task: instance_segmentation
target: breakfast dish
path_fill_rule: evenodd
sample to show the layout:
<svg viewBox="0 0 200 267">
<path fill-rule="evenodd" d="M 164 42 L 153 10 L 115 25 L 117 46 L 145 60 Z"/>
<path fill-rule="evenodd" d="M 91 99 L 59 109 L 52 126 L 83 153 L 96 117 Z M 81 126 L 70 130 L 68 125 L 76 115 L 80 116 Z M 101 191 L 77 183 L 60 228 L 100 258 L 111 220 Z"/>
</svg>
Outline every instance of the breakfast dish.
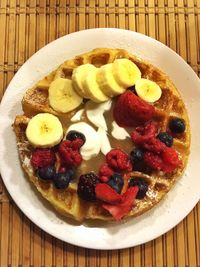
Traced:
<svg viewBox="0 0 200 267">
<path fill-rule="evenodd" d="M 132 216 L 138 216 L 151 208 L 163 198 L 181 175 L 187 163 L 190 144 L 190 128 L 186 108 L 175 86 L 163 72 L 154 66 L 120 49 L 108 49 L 97 49 L 66 61 L 57 69 L 40 81 L 32 88 L 27 90 L 22 100 L 23 115 L 16 116 L 13 126 L 16 135 L 19 154 L 24 171 L 40 193 L 61 213 L 80 221 L 85 219 L 118 220 Z"/>
</svg>

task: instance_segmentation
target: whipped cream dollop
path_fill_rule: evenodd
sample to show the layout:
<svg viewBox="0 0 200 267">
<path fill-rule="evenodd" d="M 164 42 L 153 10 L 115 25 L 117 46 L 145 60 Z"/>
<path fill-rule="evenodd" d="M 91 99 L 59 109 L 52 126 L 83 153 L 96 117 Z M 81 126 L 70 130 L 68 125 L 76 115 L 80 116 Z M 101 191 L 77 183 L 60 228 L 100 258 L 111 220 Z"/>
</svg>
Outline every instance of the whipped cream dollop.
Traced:
<svg viewBox="0 0 200 267">
<path fill-rule="evenodd" d="M 84 111 L 84 109 L 80 109 L 80 110 L 75 113 L 75 114 L 71 119 L 72 122 L 76 122 L 81 120 L 81 117 Z"/>
<path fill-rule="evenodd" d="M 86 104 L 86 113 L 88 120 L 94 124 L 97 128 L 101 128 L 107 131 L 107 125 L 105 119 L 103 115 L 105 111 L 108 111 L 111 107 L 111 100 L 108 101 L 100 104 L 95 103 L 91 101 L 88 101 Z"/>
<path fill-rule="evenodd" d="M 80 132 L 84 134 L 86 138 L 86 140 L 85 144 L 81 147 L 80 151 L 82 156 L 84 160 L 89 160 L 89 159 L 98 155 L 100 151 L 101 145 L 101 140 L 99 135 L 95 129 L 91 126 L 88 124 L 84 122 L 80 122 L 73 124 L 68 128 L 67 132 L 71 131 L 72 130 Z"/>
<path fill-rule="evenodd" d="M 123 128 L 119 126 L 118 125 L 114 120 L 112 123 L 112 131 L 111 133 L 114 138 L 119 140 L 123 140 L 127 138 L 125 137 L 130 137 L 128 132 Z"/>
</svg>

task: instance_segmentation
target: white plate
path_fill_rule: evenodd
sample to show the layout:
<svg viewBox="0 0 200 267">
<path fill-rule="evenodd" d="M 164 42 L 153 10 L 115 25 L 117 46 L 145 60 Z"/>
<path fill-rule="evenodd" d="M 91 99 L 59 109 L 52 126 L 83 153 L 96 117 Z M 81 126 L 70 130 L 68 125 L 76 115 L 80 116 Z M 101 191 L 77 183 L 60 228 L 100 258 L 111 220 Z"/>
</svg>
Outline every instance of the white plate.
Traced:
<svg viewBox="0 0 200 267">
<path fill-rule="evenodd" d="M 98 249 L 116 249 L 130 247 L 146 242 L 155 238 L 168 231 L 183 219 L 197 203 L 200 197 L 199 161 L 200 147 L 200 142 L 198 142 L 200 127 L 199 118 L 200 88 L 199 79 L 190 67 L 186 64 L 184 60 L 169 48 L 157 41 L 144 35 L 129 31 L 117 29 L 91 29 L 67 35 L 49 44 L 40 50 L 29 59 L 20 69 L 10 83 L 4 95 L 0 109 L 0 167 L 2 176 L 5 184 L 10 194 L 20 209 L 25 213 L 28 218 L 45 231 L 58 238 L 69 243 L 84 247 Z M 11 125 L 16 115 L 22 113 L 20 101 L 26 89 L 30 87 L 38 80 L 55 68 L 65 60 L 97 47 L 110 47 L 123 48 L 151 62 L 160 68 L 169 75 L 179 89 L 187 106 L 191 123 L 192 139 L 190 160 L 185 173 L 161 203 L 145 214 L 135 219 L 131 219 L 127 222 L 123 223 L 94 225 L 81 225 L 75 224 L 57 215 L 54 211 L 36 192 L 28 181 L 24 176 L 20 166 L 14 134 Z"/>
</svg>

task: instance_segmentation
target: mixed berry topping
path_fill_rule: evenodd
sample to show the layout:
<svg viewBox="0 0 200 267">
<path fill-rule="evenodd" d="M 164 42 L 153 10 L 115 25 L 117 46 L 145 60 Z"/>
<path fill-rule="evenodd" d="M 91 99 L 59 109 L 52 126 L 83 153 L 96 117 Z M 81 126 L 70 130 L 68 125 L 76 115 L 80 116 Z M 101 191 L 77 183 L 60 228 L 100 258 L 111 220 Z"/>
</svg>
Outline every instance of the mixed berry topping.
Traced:
<svg viewBox="0 0 200 267">
<path fill-rule="evenodd" d="M 86 139 L 85 135 L 80 132 L 74 130 L 70 130 L 72 131 L 69 131 L 66 137 L 67 140 L 73 141 L 77 139 L 81 139 L 83 141 L 82 145 L 85 143 Z"/>
<path fill-rule="evenodd" d="M 116 205 L 108 203 L 104 203 L 103 202 L 102 207 L 106 210 L 113 216 L 115 220 L 120 220 L 130 212 L 134 205 L 136 196 L 139 189 L 138 190 L 138 186 L 134 186 L 134 187 L 127 188 L 129 189 L 122 195 L 120 195 L 121 197 L 121 202 Z"/>
<path fill-rule="evenodd" d="M 118 193 L 121 193 L 124 183 L 124 180 L 122 175 L 117 173 L 114 173 L 110 178 L 108 182 L 108 185 L 112 188 Z"/>
<path fill-rule="evenodd" d="M 106 164 L 102 164 L 100 167 L 99 172 L 99 177 L 100 181 L 105 183 L 109 181 L 110 177 L 112 176 L 114 172 L 108 165 L 109 164 L 104 163 Z"/>
<path fill-rule="evenodd" d="M 139 125 L 144 123 L 152 119 L 155 113 L 155 109 L 153 105 L 151 105 L 144 101 L 129 90 L 119 96 L 115 104 L 113 114 L 115 120 L 119 126 L 124 127 L 130 127 Z"/>
<path fill-rule="evenodd" d="M 112 149 L 111 151 L 106 154 L 106 161 L 109 167 L 116 171 L 125 171 L 130 172 L 132 169 L 132 165 L 128 155 L 126 153 L 119 149 Z"/>
<path fill-rule="evenodd" d="M 42 167 L 38 168 L 37 173 L 38 177 L 42 180 L 46 181 L 47 180 L 53 180 L 53 178 L 56 172 L 55 166 L 54 165 L 52 166 Z"/>
<path fill-rule="evenodd" d="M 95 189 L 96 186 L 99 182 L 99 177 L 93 172 L 91 172 L 80 176 L 78 184 L 78 188 L 77 192 L 80 198 L 87 201 L 94 201 L 96 200 L 96 196 Z"/>
<path fill-rule="evenodd" d="M 65 172 L 61 173 L 56 173 L 54 176 L 53 180 L 55 188 L 60 189 L 65 189 L 67 188 L 69 184 L 71 179 L 70 174 L 69 172 Z"/>
<path fill-rule="evenodd" d="M 169 129 L 174 133 L 179 134 L 184 132 L 186 127 L 185 125 L 185 121 L 183 119 L 179 118 L 173 118 L 169 123 Z"/>
<path fill-rule="evenodd" d="M 170 147 L 173 145 L 173 138 L 169 133 L 165 132 L 160 132 L 157 136 L 157 138 L 167 146 Z"/>
<path fill-rule="evenodd" d="M 130 155 L 130 159 L 134 167 L 135 165 L 136 164 L 140 164 L 138 163 L 142 162 L 144 153 L 142 149 L 141 148 L 137 148 L 137 147 L 132 151 L 131 151 Z"/>
<path fill-rule="evenodd" d="M 133 176 L 129 181 L 129 187 L 138 186 L 139 189 L 137 194 L 136 197 L 138 199 L 143 199 L 146 195 L 147 190 L 148 192 L 148 183 L 143 180 L 143 179 L 136 177 L 134 178 Z"/>
<path fill-rule="evenodd" d="M 76 167 L 80 165 L 82 161 L 82 157 L 78 149 L 79 149 L 83 141 L 81 139 L 77 139 L 73 141 L 71 141 L 67 140 L 60 143 L 59 148 L 59 152 L 62 159 L 66 165 L 70 166 L 74 166 Z"/>
<path fill-rule="evenodd" d="M 120 203 L 122 199 L 121 200 L 121 195 L 117 193 L 114 189 L 107 184 L 105 183 L 100 183 L 96 185 L 95 189 L 96 197 L 97 199 L 110 204 L 116 204 Z"/>
<path fill-rule="evenodd" d="M 31 163 L 32 165 L 35 169 L 45 167 L 50 166 L 54 164 L 56 159 L 55 154 L 51 149 L 45 148 L 36 148 L 32 153 L 31 159 Z"/>
</svg>

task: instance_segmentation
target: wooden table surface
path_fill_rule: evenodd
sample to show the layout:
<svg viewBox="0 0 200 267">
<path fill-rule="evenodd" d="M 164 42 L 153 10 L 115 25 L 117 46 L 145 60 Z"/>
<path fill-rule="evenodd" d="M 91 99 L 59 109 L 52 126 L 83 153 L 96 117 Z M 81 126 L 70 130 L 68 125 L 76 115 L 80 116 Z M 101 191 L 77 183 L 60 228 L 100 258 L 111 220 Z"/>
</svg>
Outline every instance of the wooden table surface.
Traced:
<svg viewBox="0 0 200 267">
<path fill-rule="evenodd" d="M 200 75 L 200 0 L 112 0 L 15 0 L 0 0 L 0 96 L 2 97 L 8 84 L 16 72 L 25 61 L 40 48 L 59 37 L 79 30 L 97 27 L 113 27 L 127 29 L 144 33 L 166 44 L 184 58 L 197 74 Z M 0 267 L 14 266 L 55 267 L 70 267 L 74 266 L 85 267 L 158 267 L 162 266 L 169 267 L 200 267 L 200 202 L 182 222 L 166 234 L 152 241 L 137 247 L 122 250 L 106 251 L 84 249 L 63 242 L 42 231 L 24 216 L 9 196 L 1 180 L 0 181 Z"/>
</svg>

